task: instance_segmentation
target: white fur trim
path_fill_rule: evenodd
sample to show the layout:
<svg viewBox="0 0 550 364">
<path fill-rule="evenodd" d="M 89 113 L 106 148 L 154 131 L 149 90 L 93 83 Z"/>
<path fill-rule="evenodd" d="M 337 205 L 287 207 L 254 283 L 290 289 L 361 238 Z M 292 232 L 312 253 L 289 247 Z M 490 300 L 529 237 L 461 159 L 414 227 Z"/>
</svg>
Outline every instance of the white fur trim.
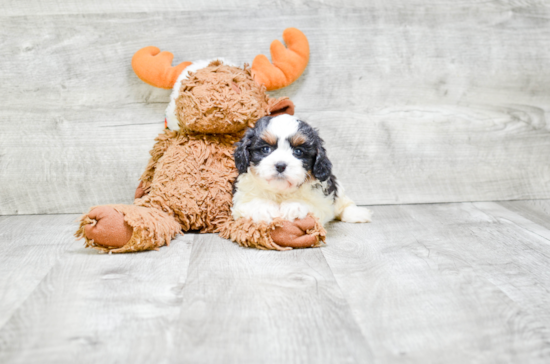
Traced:
<svg viewBox="0 0 550 364">
<path fill-rule="evenodd" d="M 183 80 L 188 78 L 190 72 L 195 72 L 200 69 L 207 67 L 211 62 L 217 60 L 222 61 L 224 65 L 232 66 L 236 66 L 235 64 L 222 58 L 212 58 L 214 59 L 196 61 L 184 69 L 184 70 L 179 76 L 175 84 L 174 84 L 172 92 L 170 96 L 170 101 L 167 107 L 165 112 L 165 116 L 167 121 L 167 125 L 169 129 L 174 131 L 179 130 L 179 123 L 175 113 L 176 106 L 175 101 L 179 94 L 180 87 Z"/>
</svg>

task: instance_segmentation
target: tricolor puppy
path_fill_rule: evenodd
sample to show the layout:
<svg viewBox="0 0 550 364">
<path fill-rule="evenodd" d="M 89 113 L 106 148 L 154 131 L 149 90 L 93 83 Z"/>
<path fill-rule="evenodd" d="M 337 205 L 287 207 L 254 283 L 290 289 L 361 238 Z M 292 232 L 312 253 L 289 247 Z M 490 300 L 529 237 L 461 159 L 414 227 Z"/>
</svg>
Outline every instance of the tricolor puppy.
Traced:
<svg viewBox="0 0 550 364">
<path fill-rule="evenodd" d="M 276 117 L 262 117 L 253 128 L 248 129 L 235 150 L 235 163 L 239 173 L 234 189 L 232 214 L 234 218 L 248 217 L 257 222 L 263 221 L 268 222 L 277 217 L 291 221 L 304 218 L 311 212 L 323 224 L 336 218 L 346 222 L 370 222 L 371 211 L 365 208 L 357 207 L 353 201 L 344 195 L 344 190 L 332 173 L 332 165 L 327 157 L 323 142 L 316 130 L 306 123 L 287 113 Z"/>
</svg>

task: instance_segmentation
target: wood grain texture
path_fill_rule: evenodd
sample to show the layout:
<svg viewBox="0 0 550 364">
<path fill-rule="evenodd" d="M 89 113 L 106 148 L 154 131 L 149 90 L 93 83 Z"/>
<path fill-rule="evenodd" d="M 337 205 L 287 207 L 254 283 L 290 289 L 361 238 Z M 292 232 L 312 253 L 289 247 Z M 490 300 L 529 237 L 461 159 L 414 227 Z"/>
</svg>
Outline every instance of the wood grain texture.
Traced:
<svg viewBox="0 0 550 364">
<path fill-rule="evenodd" d="M 337 363 L 343 362 L 358 363 L 372 363 L 370 345 L 363 337 L 320 250 L 316 249 L 282 252 L 245 249 L 214 235 L 210 235 L 195 242 L 192 254 L 187 283 L 182 293 L 183 301 L 174 341 L 178 343 L 171 356 L 172 361 L 199 363 Z"/>
<path fill-rule="evenodd" d="M 131 70 L 130 61 L 134 52 L 145 45 L 154 45 L 174 53 L 176 61 L 205 59 L 223 56 L 239 64 L 252 61 L 255 55 L 268 52 L 270 41 L 281 37 L 283 27 L 296 26 L 305 32 L 310 41 L 311 55 L 310 64 L 301 80 L 278 93 L 292 96 L 300 110 L 337 110 L 366 111 L 382 107 L 423 103 L 454 104 L 458 102 L 504 106 L 510 104 L 545 107 L 548 99 L 547 71 L 543 46 L 550 32 L 550 9 L 543 7 L 525 8 L 502 4 L 479 8 L 443 6 L 383 8 L 373 4 L 367 9 L 344 9 L 213 11 L 206 14 L 198 12 L 166 12 L 4 17 L 0 31 L 6 51 L 1 57 L 3 89 L 2 100 L 8 105 L 52 105 L 81 106 L 88 105 L 121 107 L 128 103 L 166 102 L 169 91 L 155 89 L 139 80 Z"/>
<path fill-rule="evenodd" d="M 454 363 L 517 362 L 546 363 L 550 356 L 550 317 L 548 289 L 550 282 L 547 266 L 550 253 L 550 234 L 534 233 L 534 224 L 494 203 L 393 206 L 374 206 L 375 222 L 368 225 L 332 224 L 327 237 L 328 245 L 323 252 L 367 340 L 376 348 L 375 359 L 380 362 L 398 362 L 418 363 L 435 362 Z"/>
<path fill-rule="evenodd" d="M 77 215 L 65 215 L 47 216 L 34 215 L 32 216 L 12 216 L 0 217 L 0 328 L 4 325 L 21 305 L 32 293 L 67 249 L 67 238 L 73 231 Z"/>
<path fill-rule="evenodd" d="M 121 255 L 107 255 L 84 249 L 72 236 L 74 215 L 0 217 L 0 238 L 9 245 L 11 254 L 0 254 L 1 279 L 0 288 L 18 299 L 0 299 L 0 363 L 81 363 L 221 362 L 226 363 L 371 363 L 371 347 L 364 339 L 320 250 L 301 250 L 284 253 L 245 249 L 214 235 L 187 234 L 160 251 Z M 23 242 L 35 239 L 39 233 L 39 249 Z"/>
<path fill-rule="evenodd" d="M 108 255 L 85 249 L 72 236 L 76 215 L 0 216 L 0 363 L 121 363 L 221 362 L 228 363 L 404 363 L 546 363 L 550 356 L 550 275 L 547 268 L 550 255 L 550 229 L 494 202 L 470 203 L 374 206 L 375 218 L 372 224 L 333 223 L 328 226 L 327 247 L 276 253 L 242 248 L 215 235 L 186 234 L 161 251 L 122 255 Z M 529 201 L 533 205 L 547 202 Z"/>
<path fill-rule="evenodd" d="M 39 10 L 27 16 L 3 16 L 0 25 L 1 52 L 0 57 L 0 182 L 0 214 L 85 212 L 91 205 L 131 201 L 137 178 L 146 164 L 147 153 L 162 119 L 169 91 L 154 89 L 138 80 L 129 67 L 132 54 L 142 46 L 153 44 L 173 52 L 177 61 L 223 56 L 240 63 L 250 62 L 257 53 L 266 53 L 271 40 L 280 38 L 283 27 L 296 25 L 309 36 L 312 51 L 310 65 L 298 82 L 274 95 L 289 95 L 297 106 L 297 114 L 321 129 L 337 172 L 349 193 L 360 204 L 406 203 L 550 198 L 550 168 L 544 158 L 550 150 L 550 128 L 547 119 L 550 90 L 550 72 L 547 67 L 550 9 L 535 2 L 488 2 L 479 7 L 463 1 L 455 6 L 447 1 L 428 6 L 393 2 L 383 6 L 376 2 L 348 3 L 342 7 L 316 2 L 280 2 L 268 9 L 149 12 L 148 4 L 138 1 L 124 12 L 116 5 L 77 3 L 63 15 L 54 9 L 49 15 Z M 8 8 L 30 13 L 30 5 L 9 2 Z"/>
<path fill-rule="evenodd" d="M 205 11 L 247 9 L 279 9 L 342 8 L 366 8 L 374 6 L 372 1 L 356 0 L 226 0 L 209 1 L 191 0 L 155 0 L 113 1 L 102 0 L 90 1 L 50 0 L 27 0 L 23 2 L 12 0 L 7 0 L 0 3 L 0 8 L 4 16 L 25 16 L 30 14 L 37 15 L 60 14 L 115 13 L 168 11 Z M 513 6 L 517 8 L 548 5 L 544 0 L 508 0 L 496 2 L 487 2 L 482 5 L 488 7 L 497 7 L 501 5 Z M 426 0 L 387 0 L 383 2 L 385 6 L 426 6 Z M 459 1 L 447 0 L 441 0 L 429 6 L 446 6 L 450 7 L 474 5 L 479 6 L 479 2 L 472 0 L 463 0 Z"/>
<path fill-rule="evenodd" d="M 45 216 L 6 217 L 2 221 L 2 238 L 8 237 L 12 255 L 2 255 L 1 262 L 2 272 L 11 272 L 11 277 L 2 276 L 2 288 L 6 288 L 9 295 L 18 297 L 17 302 L 1 300 L 0 363 L 72 363 L 76 362 L 89 363 L 151 362 L 173 345 L 171 331 L 180 309 L 181 293 L 187 274 L 187 269 L 194 235 L 187 235 L 172 242 L 170 248 L 149 254 L 111 255 L 101 254 L 89 249 L 84 249 L 81 242 L 76 243 L 72 235 L 75 225 L 74 216 L 51 215 Z M 32 237 L 40 243 L 40 250 L 19 244 L 23 236 L 27 239 Z M 43 267 L 41 274 L 37 274 L 38 267 Z M 43 228 L 47 221 L 50 228 Z"/>
<path fill-rule="evenodd" d="M 393 107 L 366 113 L 338 112 L 318 112 L 307 114 L 305 118 L 320 129 L 321 136 L 325 139 L 329 156 L 333 162 L 335 174 L 343 183 L 349 195 L 360 204 L 386 204 L 420 202 L 442 202 L 472 200 L 526 199 L 550 195 L 550 165 L 547 160 L 550 153 L 550 134 L 544 124 L 536 126 L 529 121 L 517 119 L 514 114 L 528 115 L 524 107 L 469 107 L 447 106 L 433 107 L 412 106 L 400 108 Z"/>
<path fill-rule="evenodd" d="M 499 204 L 504 207 L 532 221 L 537 224 L 542 226 L 550 230 L 550 200 L 524 200 L 522 201 L 508 201 L 500 202 Z"/>
<path fill-rule="evenodd" d="M 359 203 L 441 202 L 467 199 L 478 200 L 512 198 L 534 198 L 550 188 L 550 169 L 546 160 L 550 152 L 550 139 L 547 134 L 509 116 L 491 109 L 443 108 L 429 110 L 417 107 L 401 110 L 389 109 L 368 114 L 345 112 L 322 112 L 304 113 L 304 118 L 320 129 L 337 176 L 353 199 Z M 6 116 L 7 123 L 0 123 L 0 164 L 4 168 L 0 171 L 1 199 L 0 212 L 5 214 L 56 213 L 60 211 L 83 212 L 92 206 L 104 203 L 131 203 L 137 182 L 148 159 L 154 135 L 162 129 L 162 120 L 154 121 L 163 110 L 159 103 L 144 109 L 131 105 L 118 109 L 86 109 L 75 111 L 52 111 L 0 112 Z M 21 114 L 24 118 L 38 121 L 32 135 L 26 130 L 13 128 Z M 25 182 L 21 184 L 20 177 L 25 175 Z M 401 122 L 408 117 L 407 125 Z"/>
<path fill-rule="evenodd" d="M 56 213 L 60 211 L 87 212 L 90 207 L 103 203 L 132 203 L 139 178 L 147 163 L 154 141 L 152 136 L 163 130 L 163 122 L 158 115 L 163 111 L 154 104 L 147 108 L 135 109 L 135 105 L 114 109 L 84 108 L 71 111 L 35 109 L 24 111 L 0 111 L 5 117 L 0 125 L 0 186 L 0 212 L 6 214 L 31 214 L 37 211 Z M 20 119 L 33 120 L 36 124 L 31 131 L 15 127 Z M 19 180 L 24 175 L 24 181 Z"/>
</svg>

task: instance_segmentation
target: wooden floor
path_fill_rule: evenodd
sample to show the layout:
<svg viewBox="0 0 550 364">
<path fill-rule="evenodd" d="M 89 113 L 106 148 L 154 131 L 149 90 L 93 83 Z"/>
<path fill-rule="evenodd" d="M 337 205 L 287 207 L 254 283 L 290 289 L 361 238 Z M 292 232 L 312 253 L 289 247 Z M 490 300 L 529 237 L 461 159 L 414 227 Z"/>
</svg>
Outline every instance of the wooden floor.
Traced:
<svg viewBox="0 0 550 364">
<path fill-rule="evenodd" d="M 550 200 L 529 201 L 373 206 L 375 222 L 363 225 L 332 223 L 328 229 L 328 245 L 319 249 L 278 252 L 244 249 L 214 235 L 187 234 L 160 251 L 122 255 L 104 255 L 85 248 L 73 239 L 77 215 L 0 216 L 0 363 L 309 363 L 513 363 L 550 362 Z"/>
</svg>

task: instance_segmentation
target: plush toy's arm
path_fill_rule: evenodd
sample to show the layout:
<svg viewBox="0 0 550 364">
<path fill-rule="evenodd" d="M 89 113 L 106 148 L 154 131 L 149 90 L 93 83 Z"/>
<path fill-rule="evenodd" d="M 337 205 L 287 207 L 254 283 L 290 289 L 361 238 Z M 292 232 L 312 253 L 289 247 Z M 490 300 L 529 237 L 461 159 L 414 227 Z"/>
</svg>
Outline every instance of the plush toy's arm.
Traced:
<svg viewBox="0 0 550 364">
<path fill-rule="evenodd" d="M 237 220 L 230 219 L 222 225 L 217 231 L 221 237 L 226 238 L 235 242 L 244 247 L 251 247 L 260 249 L 281 250 L 289 250 L 293 248 L 298 248 L 319 247 L 324 243 L 326 234 L 325 230 L 316 218 L 311 215 L 303 219 L 292 222 L 280 219 L 276 219 L 270 223 L 261 222 L 257 223 L 249 218 L 241 218 Z"/>
<path fill-rule="evenodd" d="M 165 132 L 158 135 L 155 139 L 156 142 L 153 148 L 150 152 L 151 157 L 146 168 L 144 172 L 140 178 L 140 183 L 136 190 L 135 194 L 135 198 L 140 198 L 149 192 L 155 171 L 158 160 L 162 157 L 168 148 L 173 142 L 176 134 L 174 131 L 165 130 Z"/>
</svg>

